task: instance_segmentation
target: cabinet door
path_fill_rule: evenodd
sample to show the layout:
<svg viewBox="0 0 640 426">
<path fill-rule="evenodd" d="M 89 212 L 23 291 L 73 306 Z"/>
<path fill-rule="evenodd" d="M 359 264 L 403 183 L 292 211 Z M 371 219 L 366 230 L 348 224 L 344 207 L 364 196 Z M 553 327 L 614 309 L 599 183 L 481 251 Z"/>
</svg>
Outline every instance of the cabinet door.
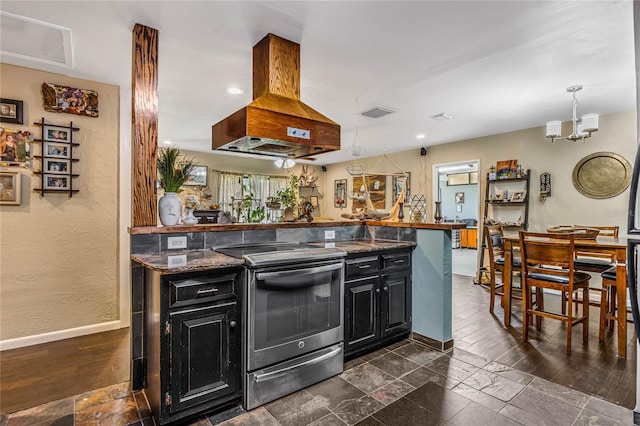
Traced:
<svg viewBox="0 0 640 426">
<path fill-rule="evenodd" d="M 173 413 L 199 404 L 235 394 L 239 386 L 240 327 L 236 325 L 238 320 L 237 303 L 235 301 L 218 305 L 170 312 L 169 319 L 171 328 L 170 349 L 171 359 L 165 361 L 170 365 L 170 377 L 166 378 L 170 398 L 165 398 L 165 404 L 169 405 L 169 412 Z"/>
<path fill-rule="evenodd" d="M 411 330 L 411 270 L 382 275 L 381 285 L 382 289 L 380 298 L 381 312 L 382 338 L 385 338 L 399 335 Z"/>
<path fill-rule="evenodd" d="M 348 354 L 354 350 L 364 347 L 370 344 L 375 344 L 380 337 L 379 318 L 379 293 L 380 291 L 378 275 L 357 280 L 345 282 L 345 304 L 344 337 L 345 354 Z"/>
<path fill-rule="evenodd" d="M 466 247 L 471 248 L 477 249 L 477 244 L 478 230 L 476 229 L 466 229 L 467 238 L 467 242 Z"/>
</svg>

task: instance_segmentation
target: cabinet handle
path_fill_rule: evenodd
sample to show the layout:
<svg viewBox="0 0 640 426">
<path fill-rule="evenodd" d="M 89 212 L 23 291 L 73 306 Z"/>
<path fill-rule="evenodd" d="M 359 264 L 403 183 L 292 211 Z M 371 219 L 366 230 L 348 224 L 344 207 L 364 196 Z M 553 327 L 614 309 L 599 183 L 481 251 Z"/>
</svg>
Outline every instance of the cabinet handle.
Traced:
<svg viewBox="0 0 640 426">
<path fill-rule="evenodd" d="M 212 288 L 210 289 L 202 289 L 197 291 L 197 297 L 204 295 L 207 295 L 218 292 L 218 289 L 216 288 Z"/>
<path fill-rule="evenodd" d="M 229 328 L 234 328 L 236 325 L 236 321 L 231 321 L 229 325 L 231 327 Z"/>
<path fill-rule="evenodd" d="M 386 286 L 384 286 L 383 289 L 385 292 L 388 291 L 388 287 Z"/>
<path fill-rule="evenodd" d="M 403 263 L 406 261 L 403 259 L 398 259 L 393 261 L 395 262 L 393 263 Z"/>
<path fill-rule="evenodd" d="M 371 267 L 371 265 L 358 265 L 356 266 L 360 269 L 367 269 Z"/>
<path fill-rule="evenodd" d="M 380 289 L 376 289 L 376 293 L 380 293 Z"/>
</svg>

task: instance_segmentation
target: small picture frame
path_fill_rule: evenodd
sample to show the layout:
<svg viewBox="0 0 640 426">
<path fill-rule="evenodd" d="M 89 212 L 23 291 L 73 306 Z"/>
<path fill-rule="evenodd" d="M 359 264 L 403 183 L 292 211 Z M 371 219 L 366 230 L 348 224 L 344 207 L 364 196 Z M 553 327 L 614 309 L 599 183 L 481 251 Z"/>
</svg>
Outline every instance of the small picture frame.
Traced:
<svg viewBox="0 0 640 426">
<path fill-rule="evenodd" d="M 208 166 L 195 166 L 191 173 L 190 172 L 189 179 L 183 184 L 186 186 L 208 186 Z"/>
<path fill-rule="evenodd" d="M 527 191 L 525 190 L 515 190 L 511 192 L 510 202 L 524 202 L 526 197 Z"/>
<path fill-rule="evenodd" d="M 0 171 L 0 205 L 21 205 L 21 173 L 18 171 L 4 171 Z"/>
<path fill-rule="evenodd" d="M 45 158 L 43 162 L 43 172 L 53 174 L 68 174 L 70 169 L 70 160 L 58 159 L 51 159 Z"/>
<path fill-rule="evenodd" d="M 464 192 L 456 192 L 455 195 L 455 204 L 463 204 L 464 202 Z"/>
<path fill-rule="evenodd" d="M 458 204 L 457 206 L 456 204 L 456 212 L 462 212 L 462 204 Z"/>
<path fill-rule="evenodd" d="M 317 208 L 319 205 L 318 200 L 318 196 L 310 196 L 310 202 L 312 206 L 312 207 Z"/>
<path fill-rule="evenodd" d="M 43 135 L 44 141 L 56 142 L 61 143 L 71 143 L 71 129 L 45 125 L 43 128 Z"/>
<path fill-rule="evenodd" d="M 70 190 L 70 182 L 71 176 L 52 175 L 46 174 L 44 176 L 44 189 L 51 190 Z"/>
<path fill-rule="evenodd" d="M 62 158 L 70 158 L 70 145 L 62 143 L 44 142 L 43 145 L 43 157 Z"/>
<path fill-rule="evenodd" d="M 3 98 L 0 98 L 0 121 L 10 123 L 19 124 L 23 124 L 23 101 Z"/>
</svg>

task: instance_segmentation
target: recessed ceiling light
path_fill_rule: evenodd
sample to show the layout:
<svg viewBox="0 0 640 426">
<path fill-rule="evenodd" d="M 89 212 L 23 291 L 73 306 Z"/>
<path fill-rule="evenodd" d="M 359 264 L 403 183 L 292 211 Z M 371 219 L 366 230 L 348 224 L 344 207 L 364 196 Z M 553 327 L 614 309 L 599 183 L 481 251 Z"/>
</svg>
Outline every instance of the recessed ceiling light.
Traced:
<svg viewBox="0 0 640 426">
<path fill-rule="evenodd" d="M 169 145 L 172 143 L 170 140 L 167 140 L 163 141 L 164 144 Z"/>
<path fill-rule="evenodd" d="M 436 114 L 431 116 L 431 118 L 432 118 L 439 121 L 452 120 L 450 119 L 456 118 L 454 116 L 447 114 L 443 112 L 443 113 Z"/>
<path fill-rule="evenodd" d="M 416 135 L 416 138 L 419 139 L 425 139 L 426 137 L 426 135 L 424 134 L 420 134 Z"/>
<path fill-rule="evenodd" d="M 228 93 L 231 94 L 237 95 L 244 94 L 244 90 L 241 89 L 236 87 L 229 87 L 227 90 Z"/>
</svg>

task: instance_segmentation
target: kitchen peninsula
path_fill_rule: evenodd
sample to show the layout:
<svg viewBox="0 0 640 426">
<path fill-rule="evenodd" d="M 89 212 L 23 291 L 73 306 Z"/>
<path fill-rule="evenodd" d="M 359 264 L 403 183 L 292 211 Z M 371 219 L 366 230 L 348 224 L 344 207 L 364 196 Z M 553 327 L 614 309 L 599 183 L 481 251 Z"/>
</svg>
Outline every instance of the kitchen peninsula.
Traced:
<svg viewBox="0 0 640 426">
<path fill-rule="evenodd" d="M 342 357 L 356 356 L 409 335 L 440 350 L 451 348 L 451 230 L 464 228 L 463 224 L 396 223 L 377 221 L 337 221 L 333 222 L 209 225 L 131 228 L 131 237 L 133 301 L 146 299 L 133 309 L 132 380 L 134 388 L 142 388 L 145 382 L 154 414 L 160 413 L 159 423 L 164 424 L 241 397 L 243 387 L 235 380 L 241 352 L 250 359 L 256 353 L 256 366 L 244 365 L 244 406 L 250 409 L 280 396 L 263 389 L 281 389 L 277 376 L 285 364 L 270 372 L 268 361 L 258 364 L 265 355 L 260 338 L 286 345 L 272 326 L 260 331 L 260 325 L 269 322 L 294 334 L 285 358 L 297 357 L 301 362 L 314 354 L 298 350 L 315 351 L 316 359 L 328 360 L 312 370 L 327 369 L 323 377 L 307 378 L 301 373 L 302 387 L 339 373 L 342 369 Z M 207 370 L 209 381 L 187 389 L 178 382 L 193 384 L 188 371 L 178 365 L 162 367 L 161 343 L 155 335 L 166 335 L 173 362 L 200 351 L 185 350 L 184 344 L 195 336 L 215 336 L 214 341 L 227 342 L 211 356 L 223 361 L 221 370 Z M 275 288 L 291 285 L 309 274 L 316 274 L 308 282 L 322 281 L 321 285 L 306 291 L 312 315 L 297 326 L 290 326 L 291 321 L 284 322 L 255 305 L 271 306 L 269 300 L 280 300 L 278 307 L 291 302 L 274 293 L 262 295 L 257 288 Z M 260 247 L 281 247 L 294 245 L 293 251 L 280 253 L 280 263 L 275 264 L 275 251 L 246 256 Z M 334 328 L 311 333 L 317 327 L 324 327 L 344 311 L 344 352 L 342 323 L 338 322 Z M 222 248 L 239 244 L 253 250 L 234 256 Z M 312 334 L 333 336 L 314 343 Z M 275 380 L 260 390 L 260 381 Z M 302 326 L 307 332 L 294 331 Z M 156 349 L 149 351 L 149 341 Z"/>
</svg>

